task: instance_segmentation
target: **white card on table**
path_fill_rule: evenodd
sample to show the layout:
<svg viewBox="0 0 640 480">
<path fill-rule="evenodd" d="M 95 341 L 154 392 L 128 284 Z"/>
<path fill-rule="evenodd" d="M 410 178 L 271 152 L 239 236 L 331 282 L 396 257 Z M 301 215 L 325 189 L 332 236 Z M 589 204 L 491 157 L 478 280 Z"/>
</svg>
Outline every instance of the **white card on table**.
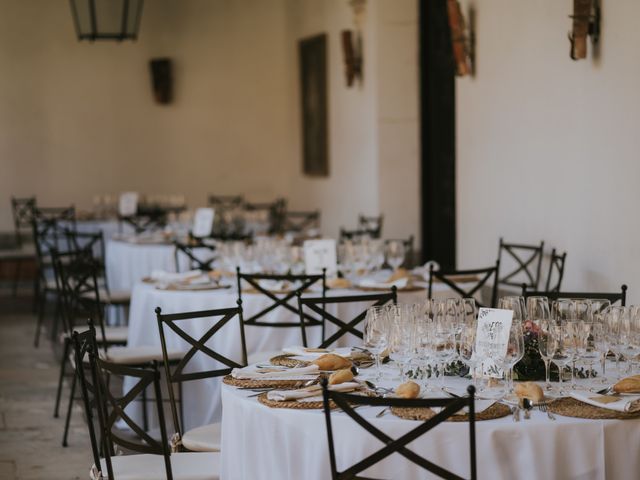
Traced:
<svg viewBox="0 0 640 480">
<path fill-rule="evenodd" d="M 305 270 L 307 275 L 322 274 L 323 269 L 326 269 L 326 273 L 327 277 L 331 277 L 337 275 L 337 260 L 336 241 L 333 239 L 323 239 L 319 240 L 308 240 L 303 243 L 304 253 Z"/>
<path fill-rule="evenodd" d="M 121 216 L 131 216 L 137 214 L 138 198 L 138 192 L 125 192 L 120 195 L 119 200 L 119 207 L 118 211 Z"/>
<path fill-rule="evenodd" d="M 198 208 L 195 213 L 193 226 L 192 231 L 192 236 L 200 238 L 205 237 L 209 237 L 212 232 L 214 219 L 215 217 L 215 212 L 213 208 Z"/>
<path fill-rule="evenodd" d="M 484 308 L 479 309 L 476 337 L 476 350 L 475 354 L 483 363 L 483 375 L 494 377 L 502 377 L 502 371 L 496 364 L 494 360 L 501 359 L 506 355 L 513 316 L 513 311 L 511 310 Z"/>
</svg>

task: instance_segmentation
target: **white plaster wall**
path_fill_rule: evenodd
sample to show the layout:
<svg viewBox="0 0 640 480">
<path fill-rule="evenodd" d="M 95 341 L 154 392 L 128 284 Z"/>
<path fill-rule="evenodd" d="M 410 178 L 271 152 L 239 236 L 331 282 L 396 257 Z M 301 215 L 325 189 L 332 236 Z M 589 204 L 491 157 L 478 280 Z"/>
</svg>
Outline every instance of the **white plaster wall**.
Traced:
<svg viewBox="0 0 640 480">
<path fill-rule="evenodd" d="M 622 282 L 628 282 L 632 301 L 640 299 L 640 224 L 635 210 L 640 201 L 640 163 L 637 156 L 640 151 L 640 31 L 636 26 L 640 11 L 640 3 L 635 0 L 603 0 L 601 60 L 570 61 L 567 34 L 572 1 L 551 0 L 525 2 L 506 0 L 477 0 L 477 77 L 457 79 L 457 124 L 458 266 L 465 267 L 486 265 L 495 260 L 499 235 L 511 241 L 534 243 L 544 239 L 547 244 L 568 252 L 564 290 L 616 290 Z"/>
<path fill-rule="evenodd" d="M 68 2 L 45 0 L 0 0 L 0 210 L 0 230 L 11 228 L 9 196 L 37 194 L 40 205 L 57 205 L 73 203 L 82 208 L 90 207 L 93 195 L 134 189 L 146 193 L 186 193 L 190 206 L 204 204 L 207 193 L 247 193 L 255 199 L 269 199 L 287 193 L 290 173 L 289 144 L 292 133 L 288 124 L 288 74 L 284 0 L 156 0 L 145 2 L 139 41 L 119 44 L 111 42 L 81 43 L 76 40 Z M 175 102 L 167 107 L 153 103 L 147 60 L 157 56 L 170 56 L 175 62 Z"/>
</svg>

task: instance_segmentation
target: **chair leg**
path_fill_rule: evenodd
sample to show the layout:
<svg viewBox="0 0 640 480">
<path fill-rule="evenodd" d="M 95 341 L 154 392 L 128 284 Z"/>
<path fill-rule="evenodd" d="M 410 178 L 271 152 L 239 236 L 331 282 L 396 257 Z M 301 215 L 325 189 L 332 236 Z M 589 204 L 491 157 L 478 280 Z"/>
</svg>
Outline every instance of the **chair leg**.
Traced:
<svg viewBox="0 0 640 480">
<path fill-rule="evenodd" d="M 39 345 L 39 340 L 45 312 L 46 297 L 46 293 L 40 291 L 38 295 L 37 304 L 37 309 L 38 313 L 36 329 L 34 342 L 34 346 L 37 348 Z"/>
<path fill-rule="evenodd" d="M 66 365 L 69 352 L 70 344 L 70 340 L 67 338 L 65 338 L 64 343 L 63 353 L 63 357 L 61 361 L 61 366 L 56 398 L 54 410 L 54 418 L 59 418 L 59 408 L 61 397 L 62 388 L 64 379 Z"/>
<path fill-rule="evenodd" d="M 21 268 L 22 264 L 22 260 L 18 259 L 16 262 L 14 278 L 13 287 L 13 298 L 17 297 L 17 291 L 18 285 L 20 278 Z"/>
<path fill-rule="evenodd" d="M 74 399 L 77 379 L 76 375 L 73 375 L 73 377 L 69 399 L 64 431 L 62 443 L 63 448 L 68 446 L 68 434 Z"/>
<path fill-rule="evenodd" d="M 182 382 L 178 382 L 178 389 L 180 413 L 180 424 L 182 428 L 184 432 L 184 424 L 185 426 L 184 419 L 184 414 L 183 397 L 183 393 Z"/>
<path fill-rule="evenodd" d="M 143 429 L 145 432 L 149 430 L 148 419 L 147 405 L 147 401 L 146 388 L 144 388 L 141 394 L 142 398 L 143 418 Z"/>
<path fill-rule="evenodd" d="M 51 332 L 51 341 L 55 341 L 57 333 L 58 327 L 61 311 L 61 301 L 60 297 L 56 295 L 54 315 L 53 320 Z"/>
</svg>

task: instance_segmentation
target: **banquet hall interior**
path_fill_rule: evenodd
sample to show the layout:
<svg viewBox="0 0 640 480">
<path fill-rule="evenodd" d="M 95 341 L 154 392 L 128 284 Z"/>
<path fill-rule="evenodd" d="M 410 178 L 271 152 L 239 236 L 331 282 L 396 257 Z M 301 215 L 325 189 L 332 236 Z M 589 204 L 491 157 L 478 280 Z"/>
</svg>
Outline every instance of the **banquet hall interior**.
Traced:
<svg viewBox="0 0 640 480">
<path fill-rule="evenodd" d="M 224 480 L 239 479 L 639 479 L 640 435 L 640 226 L 628 207 L 640 201 L 640 89 L 640 31 L 632 25 L 640 15 L 640 2 L 633 0 L 0 0 L 0 317 L 0 479 Z"/>
</svg>

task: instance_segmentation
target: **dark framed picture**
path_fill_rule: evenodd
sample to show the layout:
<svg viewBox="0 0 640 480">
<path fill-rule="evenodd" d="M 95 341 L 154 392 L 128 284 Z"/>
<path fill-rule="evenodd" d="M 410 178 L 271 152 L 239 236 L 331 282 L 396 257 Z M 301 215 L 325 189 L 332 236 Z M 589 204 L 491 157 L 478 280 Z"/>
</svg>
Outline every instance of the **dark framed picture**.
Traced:
<svg viewBox="0 0 640 480">
<path fill-rule="evenodd" d="M 327 34 L 322 34 L 304 39 L 299 42 L 299 63 L 300 67 L 303 152 L 303 170 L 305 174 L 313 176 L 329 176 L 328 140 L 327 47 Z"/>
</svg>

